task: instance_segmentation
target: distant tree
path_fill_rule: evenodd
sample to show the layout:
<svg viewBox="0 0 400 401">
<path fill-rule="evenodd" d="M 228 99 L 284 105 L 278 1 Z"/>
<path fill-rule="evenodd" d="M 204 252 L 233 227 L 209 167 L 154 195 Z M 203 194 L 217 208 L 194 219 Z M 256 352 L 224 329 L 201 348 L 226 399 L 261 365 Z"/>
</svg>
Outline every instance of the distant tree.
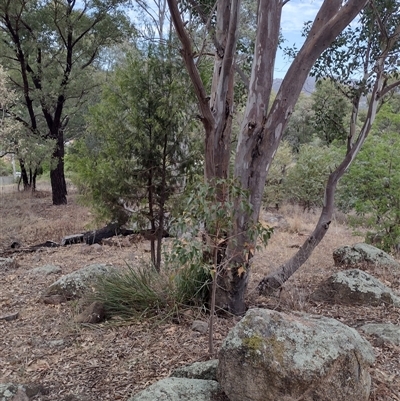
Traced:
<svg viewBox="0 0 400 401">
<path fill-rule="evenodd" d="M 325 188 L 328 177 L 331 171 L 335 170 L 336 166 L 341 159 L 339 149 L 329 148 L 325 145 L 307 144 L 301 146 L 299 152 L 297 159 L 293 166 L 289 169 L 284 184 L 284 191 L 286 200 L 300 204 L 305 210 L 309 210 L 323 206 Z"/>
<path fill-rule="evenodd" d="M 341 183 L 339 193 L 339 207 L 346 211 L 353 208 L 361 218 L 356 220 L 356 224 L 364 225 L 374 230 L 367 235 L 366 239 L 386 251 L 393 251 L 400 245 L 400 142 L 399 133 L 386 133 L 379 136 L 374 135 L 369 138 L 355 161 Z"/>
<path fill-rule="evenodd" d="M 166 48 L 158 46 L 151 46 L 141 50 L 132 51 L 127 55 L 125 63 L 118 68 L 103 90 L 101 102 L 92 108 L 88 117 L 88 132 L 73 150 L 71 163 L 75 166 L 79 179 L 78 184 L 95 207 L 103 216 L 116 221 L 121 225 L 129 221 L 135 223 L 138 228 L 147 229 L 151 245 L 151 260 L 159 271 L 161 262 L 161 242 L 167 225 L 166 216 L 173 206 L 167 202 L 184 187 L 184 182 L 194 165 L 196 157 L 196 139 L 192 132 L 193 125 L 192 94 L 187 89 L 186 80 L 180 66 Z"/>
<path fill-rule="evenodd" d="M 315 134 L 325 145 L 329 146 L 335 141 L 344 144 L 348 134 L 348 117 L 351 112 L 351 101 L 341 92 L 346 89 L 336 85 L 328 79 L 322 79 L 317 82 L 315 92 L 311 94 L 312 102 L 312 107 L 313 115 L 311 119 Z"/>
<path fill-rule="evenodd" d="M 7 163 L 6 161 L 1 158 L 0 159 L 0 176 L 7 176 L 12 174 L 12 168 L 11 163 Z"/>
<path fill-rule="evenodd" d="M 282 204 L 287 198 L 286 185 L 286 178 L 287 180 L 289 170 L 294 166 L 294 157 L 292 153 L 292 149 L 288 141 L 284 141 L 278 150 L 270 169 L 269 175 L 268 175 L 264 192 L 264 207 L 272 207 L 278 210 Z"/>
<path fill-rule="evenodd" d="M 293 151 L 298 152 L 301 145 L 311 142 L 313 139 L 315 128 L 313 122 L 314 118 L 313 99 L 311 96 L 301 93 L 294 109 L 293 113 L 283 134 L 283 140 L 288 142 L 292 146 Z"/>
<path fill-rule="evenodd" d="M 400 91 L 399 89 L 393 90 L 391 94 L 386 98 L 381 106 L 377 115 L 375 123 L 373 127 L 373 132 L 377 134 L 391 133 L 396 132 L 400 133 Z"/>
<path fill-rule="evenodd" d="M 9 111 L 13 109 L 17 100 L 17 95 L 14 90 L 10 89 L 8 85 L 8 74 L 0 64 L 0 146 L 0 156 L 3 156 L 8 153 L 16 153 L 16 148 L 13 137 L 20 131 L 22 131 L 22 124 L 16 121 L 10 116 Z"/>
<path fill-rule="evenodd" d="M 102 50 L 127 37 L 131 28 L 120 6 L 127 4 L 126 0 L 83 1 L 67 0 L 38 1 L 24 0 L 0 0 L 0 36 L 1 42 L 0 55 L 1 61 L 10 71 L 10 84 L 19 93 L 20 105 L 19 110 L 8 111 L 9 115 L 22 123 L 30 137 L 30 146 L 34 147 L 36 140 L 39 144 L 44 140 L 52 140 L 54 144 L 51 154 L 53 161 L 50 174 L 54 205 L 65 204 L 67 191 L 64 173 L 64 143 L 69 123 L 74 113 L 71 108 L 80 108 L 82 100 L 93 85 L 91 78 L 94 66 L 101 61 Z M 21 159 L 21 170 L 25 186 L 29 186 L 27 179 L 25 160 Z M 31 173 L 36 176 L 37 171 Z"/>
</svg>

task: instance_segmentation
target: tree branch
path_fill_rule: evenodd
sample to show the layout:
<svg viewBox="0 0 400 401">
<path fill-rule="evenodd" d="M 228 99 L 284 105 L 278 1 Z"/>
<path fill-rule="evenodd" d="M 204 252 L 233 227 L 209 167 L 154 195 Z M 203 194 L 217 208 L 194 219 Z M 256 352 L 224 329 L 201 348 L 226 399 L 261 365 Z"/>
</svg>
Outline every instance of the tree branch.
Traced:
<svg viewBox="0 0 400 401">
<path fill-rule="evenodd" d="M 215 122 L 209 107 L 209 98 L 206 93 L 205 89 L 198 70 L 193 60 L 192 43 L 185 29 L 184 24 L 180 15 L 176 0 L 167 0 L 168 2 L 172 20 L 174 25 L 179 39 L 182 45 L 182 49 L 181 52 L 190 77 L 198 100 L 201 115 L 201 119 L 206 130 L 214 126 Z"/>
</svg>

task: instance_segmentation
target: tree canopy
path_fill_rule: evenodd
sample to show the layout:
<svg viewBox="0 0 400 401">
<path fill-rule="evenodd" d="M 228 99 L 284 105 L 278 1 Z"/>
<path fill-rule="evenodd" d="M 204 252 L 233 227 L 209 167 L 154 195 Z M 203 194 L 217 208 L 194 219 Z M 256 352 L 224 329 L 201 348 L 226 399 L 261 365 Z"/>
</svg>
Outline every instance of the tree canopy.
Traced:
<svg viewBox="0 0 400 401">
<path fill-rule="evenodd" d="M 3 110 L 22 124 L 33 148 L 34 143 L 49 139 L 53 141 L 51 179 L 54 205 L 66 203 L 67 192 L 64 173 L 64 146 L 65 136 L 68 131 L 69 122 L 82 105 L 86 94 L 93 88 L 92 69 L 101 62 L 102 51 L 113 44 L 128 37 L 130 32 L 130 24 L 121 7 L 128 2 L 120 0 L 93 1 L 85 0 L 81 2 L 61 0 L 43 1 L 13 0 L 0 0 L 0 13 L 1 63 L 9 69 L 9 84 L 19 95 L 19 107 L 12 110 Z M 28 185 L 24 164 L 24 157 L 20 156 L 24 185 Z"/>
</svg>

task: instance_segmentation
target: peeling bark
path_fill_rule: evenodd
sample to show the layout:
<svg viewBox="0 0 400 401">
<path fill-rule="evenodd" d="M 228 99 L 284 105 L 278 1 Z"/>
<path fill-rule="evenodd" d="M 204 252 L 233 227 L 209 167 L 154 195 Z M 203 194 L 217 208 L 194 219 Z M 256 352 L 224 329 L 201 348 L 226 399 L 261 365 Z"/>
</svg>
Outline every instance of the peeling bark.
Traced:
<svg viewBox="0 0 400 401">
<path fill-rule="evenodd" d="M 388 93 L 384 87 L 385 78 L 384 63 L 392 46 L 389 41 L 381 56 L 378 60 L 375 67 L 376 77 L 371 97 L 365 122 L 358 135 L 355 141 L 355 127 L 360 104 L 360 96 L 356 96 L 353 102 L 353 108 L 350 123 L 349 135 L 346 154 L 343 160 L 340 164 L 329 176 L 325 190 L 325 194 L 324 203 L 319 220 L 311 236 L 305 241 L 298 251 L 292 258 L 277 269 L 262 279 L 257 287 L 259 294 L 267 295 L 279 288 L 299 269 L 310 256 L 312 252 L 324 237 L 329 227 L 331 221 L 334 208 L 334 197 L 338 181 L 348 169 L 359 152 L 369 133 L 376 116 L 379 104 L 384 94 Z M 390 85 L 391 89 L 400 86 L 400 80 L 394 84 Z"/>
<path fill-rule="evenodd" d="M 281 140 L 285 128 L 299 96 L 303 85 L 315 61 L 362 9 L 369 0 L 349 0 L 343 6 L 341 0 L 324 0 L 305 43 L 286 74 L 276 98 L 268 112 L 269 101 L 272 88 L 274 63 L 279 39 L 280 20 L 283 5 L 288 1 L 278 0 L 258 0 L 257 34 L 246 109 L 237 145 L 235 161 L 235 174 L 244 189 L 250 192 L 249 200 L 253 208 L 252 216 L 237 212 L 234 231 L 228 236 L 235 240 L 229 241 L 225 259 L 219 267 L 216 306 L 236 314 L 242 314 L 245 309 L 244 299 L 250 271 L 250 264 L 243 252 L 249 240 L 247 231 L 250 226 L 258 222 L 264 187 L 268 171 Z M 230 123 L 232 104 L 230 88 L 233 82 L 234 61 L 240 4 L 238 0 L 217 0 L 217 22 L 215 63 L 212 94 L 209 100 L 193 59 L 192 43 L 180 15 L 176 0 L 167 0 L 174 25 L 182 45 L 182 55 L 194 86 L 205 131 L 206 156 L 205 163 L 205 178 L 211 181 L 215 178 L 226 178 L 229 147 Z M 303 250 L 302 260 L 317 242 L 329 220 L 328 209 L 315 236 Z M 238 267 L 245 268 L 245 272 L 238 273 Z"/>
<path fill-rule="evenodd" d="M 324 1 L 315 19 L 309 35 L 289 69 L 268 113 L 268 102 L 271 94 L 273 78 L 272 74 L 279 37 L 280 19 L 282 8 L 282 2 L 259 1 L 257 36 L 246 111 L 237 147 L 235 163 L 235 175 L 240 181 L 244 189 L 249 190 L 253 214 L 249 216 L 238 213 L 236 220 L 236 229 L 232 235 L 236 240 L 228 245 L 228 257 L 232 261 L 227 278 L 221 288 L 229 293 L 224 297 L 231 299 L 230 310 L 234 313 L 241 313 L 244 308 L 244 297 L 250 272 L 250 264 L 245 258 L 243 251 L 245 244 L 251 242 L 247 235 L 247 227 L 258 222 L 264 188 L 267 174 L 282 138 L 284 130 L 300 94 L 303 85 L 317 59 L 336 37 L 356 16 L 366 4 L 365 0 L 348 1 L 343 7 L 341 1 Z M 314 236 L 304 248 L 298 258 L 300 261 L 307 257 L 319 242 L 325 226 L 331 219 L 324 215 Z M 245 272 L 239 276 L 236 270 L 240 267 L 245 267 Z"/>
</svg>

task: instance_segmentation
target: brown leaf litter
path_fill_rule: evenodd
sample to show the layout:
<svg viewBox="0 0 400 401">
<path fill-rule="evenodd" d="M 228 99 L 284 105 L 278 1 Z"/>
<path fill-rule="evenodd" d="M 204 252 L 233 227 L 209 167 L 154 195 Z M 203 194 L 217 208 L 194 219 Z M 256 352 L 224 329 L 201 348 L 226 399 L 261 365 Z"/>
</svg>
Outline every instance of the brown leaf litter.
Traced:
<svg viewBox="0 0 400 401">
<path fill-rule="evenodd" d="M 169 374 L 177 367 L 212 358 L 208 353 L 208 335 L 193 331 L 191 327 L 194 320 L 207 321 L 207 316 L 196 310 L 190 311 L 173 320 L 111 321 L 94 325 L 74 322 L 81 311 L 77 300 L 58 304 L 44 304 L 39 301 L 43 292 L 61 274 L 37 275 L 29 274 L 33 268 L 49 264 L 61 267 L 62 274 L 66 274 L 92 263 L 111 263 L 116 266 L 139 265 L 148 255 L 148 243 L 143 240 L 136 243 L 116 238 L 112 243 L 95 248 L 80 244 L 57 248 L 45 248 L 29 253 L 15 253 L 19 268 L 0 272 L 0 315 L 6 316 L 18 313 L 16 320 L 0 320 L 0 382 L 31 383 L 43 386 L 45 394 L 35 395 L 34 400 L 48 401 L 77 399 L 73 395 L 89 400 L 126 400 L 135 393 Z M 318 284 L 339 268 L 333 265 L 332 250 L 341 245 L 353 244 L 363 239 L 351 236 L 351 229 L 334 221 L 327 235 L 310 259 L 286 285 L 281 292 L 272 297 L 258 297 L 255 289 L 260 279 L 292 255 L 311 231 L 317 215 L 300 213 L 292 207 L 283 212 L 289 223 L 288 227 L 276 230 L 267 249 L 256 254 L 249 288 L 248 303 L 250 307 L 265 307 L 288 312 L 296 310 L 329 316 L 355 328 L 367 323 L 378 322 L 400 324 L 399 309 L 382 305 L 375 308 L 321 304 L 309 301 L 308 296 Z M 75 195 L 69 196 L 69 205 L 52 207 L 50 192 L 41 192 L 39 197 L 18 193 L 0 193 L 0 251 L 7 249 L 15 241 L 25 246 L 50 240 L 58 242 L 63 236 L 89 229 L 92 217 L 87 209 L 77 204 Z M 373 385 L 370 401 L 400 401 L 400 350 L 398 346 L 380 342 L 371 336 L 365 335 L 374 347 L 376 362 L 371 371 Z M 214 347 L 218 350 L 224 338 L 238 319 L 217 317 L 215 326 Z M 372 269 L 371 273 L 395 289 L 400 289 L 400 273 L 382 269 Z"/>
</svg>

